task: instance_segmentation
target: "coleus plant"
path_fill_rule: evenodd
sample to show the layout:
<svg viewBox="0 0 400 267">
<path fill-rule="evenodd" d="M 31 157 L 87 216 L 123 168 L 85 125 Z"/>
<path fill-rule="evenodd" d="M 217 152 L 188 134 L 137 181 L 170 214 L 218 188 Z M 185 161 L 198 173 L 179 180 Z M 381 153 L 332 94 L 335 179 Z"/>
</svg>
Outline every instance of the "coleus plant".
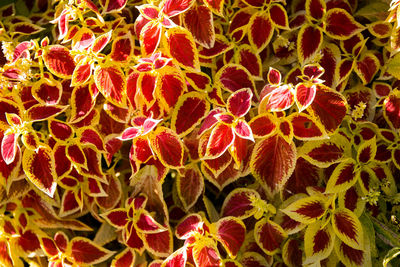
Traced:
<svg viewBox="0 0 400 267">
<path fill-rule="evenodd" d="M 0 266 L 58 266 L 226 266 L 235 267 L 270 266 L 358 266 L 397 265 L 400 208 L 397 184 L 400 176 L 400 40 L 397 1 L 319 0 L 153 0 L 59 0 L 5 1 L 0 4 L 0 256 Z"/>
</svg>

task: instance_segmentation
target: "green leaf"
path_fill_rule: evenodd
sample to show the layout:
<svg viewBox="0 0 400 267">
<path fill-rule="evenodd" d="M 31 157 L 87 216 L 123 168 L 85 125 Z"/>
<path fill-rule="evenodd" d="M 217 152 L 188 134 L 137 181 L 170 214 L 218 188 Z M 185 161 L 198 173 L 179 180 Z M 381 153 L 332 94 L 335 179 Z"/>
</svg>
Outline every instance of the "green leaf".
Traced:
<svg viewBox="0 0 400 267">
<path fill-rule="evenodd" d="M 388 252 L 385 256 L 384 260 L 383 261 L 383 266 L 386 267 L 387 267 L 387 265 L 393 258 L 397 257 L 400 253 L 400 247 L 395 247 L 388 251 Z"/>
</svg>

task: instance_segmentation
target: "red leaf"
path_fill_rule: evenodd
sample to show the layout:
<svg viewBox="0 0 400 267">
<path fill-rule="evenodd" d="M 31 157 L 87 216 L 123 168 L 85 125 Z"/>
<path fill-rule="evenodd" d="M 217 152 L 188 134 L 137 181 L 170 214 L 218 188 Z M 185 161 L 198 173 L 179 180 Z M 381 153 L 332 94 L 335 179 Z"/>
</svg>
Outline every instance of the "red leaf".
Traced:
<svg viewBox="0 0 400 267">
<path fill-rule="evenodd" d="M 222 16 L 223 12 L 223 9 L 225 0 L 205 0 L 204 2 L 207 6 L 208 7 L 215 13 Z"/>
<path fill-rule="evenodd" d="M 157 233 L 148 233 L 144 234 L 144 238 L 146 243 L 147 250 L 151 253 L 160 257 L 165 257 L 170 256 L 173 250 L 173 239 L 172 234 L 170 230 L 166 230 L 168 231 L 164 231 Z"/>
<path fill-rule="evenodd" d="M 257 51 L 261 51 L 267 46 L 271 39 L 274 32 L 274 28 L 273 28 L 271 20 L 268 13 L 263 11 L 261 11 L 254 14 L 251 18 L 249 24 L 250 29 L 248 33 L 249 37 L 249 41 L 251 45 L 257 49 Z"/>
<path fill-rule="evenodd" d="M 140 213 L 137 217 L 136 226 L 139 231 L 143 233 L 147 233 L 150 234 L 155 233 L 164 232 L 165 228 L 166 227 L 163 227 L 155 221 L 155 219 L 146 211 L 144 210 L 140 212 Z"/>
<path fill-rule="evenodd" d="M 175 69 L 169 67 L 165 67 L 169 70 L 166 74 L 159 76 L 159 79 L 157 81 L 157 85 L 159 89 L 158 93 L 162 104 L 165 104 L 164 109 L 168 110 L 176 105 L 178 101 L 180 96 L 187 90 L 186 83 L 181 73 Z"/>
<path fill-rule="evenodd" d="M 199 70 L 200 68 L 198 54 L 194 40 L 190 32 L 182 27 L 176 27 L 167 30 L 166 39 L 170 55 L 176 60 L 181 67 L 190 69 Z"/>
<path fill-rule="evenodd" d="M 162 9 L 163 13 L 169 17 L 172 17 L 184 12 L 188 10 L 192 5 L 195 1 L 191 0 L 164 0 L 162 4 Z"/>
<path fill-rule="evenodd" d="M 17 137 L 18 139 L 19 134 L 13 133 L 9 134 L 7 134 L 3 136 L 1 143 L 1 151 L 2 157 L 7 165 L 11 164 L 14 160 L 16 156 L 17 152 L 17 146 L 18 142 Z"/>
<path fill-rule="evenodd" d="M 117 12 L 123 9 L 127 3 L 127 0 L 116 0 L 112 1 L 106 1 L 107 4 L 104 7 L 106 12 L 108 13 Z"/>
<path fill-rule="evenodd" d="M 273 116 L 266 113 L 265 114 L 261 114 L 255 117 L 249 122 L 249 127 L 250 125 L 254 137 L 266 137 L 273 133 L 277 127 L 276 123 L 274 120 Z"/>
<path fill-rule="evenodd" d="M 327 87 L 321 85 L 317 85 L 316 94 L 314 100 L 310 106 L 310 113 L 317 118 L 323 125 L 328 133 L 331 133 L 336 130 L 341 123 L 347 112 L 347 107 L 346 102 L 342 95 L 338 92 L 334 91 Z"/>
<path fill-rule="evenodd" d="M 72 87 L 84 85 L 87 81 L 88 82 L 92 73 L 92 64 L 86 63 L 82 63 L 84 64 L 78 64 L 75 69 L 72 78 L 71 85 Z"/>
<path fill-rule="evenodd" d="M 179 136 L 184 136 L 191 132 L 201 121 L 205 117 L 209 110 L 210 106 L 209 104 L 200 93 L 195 92 L 191 92 L 180 97 L 179 102 L 175 106 L 175 108 L 172 114 L 171 125 L 171 129 L 175 131 Z"/>
<path fill-rule="evenodd" d="M 316 121 L 310 116 L 303 113 L 293 113 L 290 117 L 290 121 L 292 125 L 293 129 L 293 133 L 296 138 L 301 140 L 314 139 L 318 139 L 326 137 L 325 129 L 324 129 L 322 125 L 316 123 Z"/>
<path fill-rule="evenodd" d="M 185 210 L 189 210 L 196 202 L 203 192 L 204 188 L 204 181 L 203 176 L 200 171 L 196 165 L 190 165 L 185 167 L 183 174 L 178 176 L 176 180 L 176 184 L 179 198 L 182 202 L 183 206 Z"/>
<path fill-rule="evenodd" d="M 115 209 L 101 215 L 111 224 L 111 225 L 117 228 L 123 228 L 128 222 L 128 218 L 127 213 L 125 209 Z"/>
<path fill-rule="evenodd" d="M 256 211 L 253 205 L 253 200 L 261 198 L 260 197 L 257 191 L 250 189 L 242 188 L 238 188 L 233 191 L 225 198 L 221 211 L 221 217 L 233 216 L 242 219 L 248 218 Z"/>
<path fill-rule="evenodd" d="M 214 79 L 220 84 L 221 88 L 229 92 L 235 92 L 243 88 L 249 88 L 253 91 L 254 87 L 254 83 L 251 77 L 251 75 L 243 66 L 235 64 L 228 64 L 221 68 L 217 73 Z"/>
<path fill-rule="evenodd" d="M 162 29 L 162 25 L 154 21 L 150 21 L 143 27 L 140 33 L 140 40 L 142 53 L 146 55 L 152 54 L 155 51 L 159 45 L 161 39 Z"/>
<path fill-rule="evenodd" d="M 112 103 L 118 106 L 124 106 L 126 102 L 126 81 L 123 73 L 119 67 L 111 65 L 112 66 L 98 66 L 94 73 L 94 77 L 95 83 L 97 87 L 104 97 Z"/>
<path fill-rule="evenodd" d="M 212 130 L 211 135 L 208 142 L 205 156 L 208 158 L 216 158 L 223 154 L 233 142 L 235 137 L 233 133 L 233 131 L 231 127 L 222 123 L 220 123 Z"/>
<path fill-rule="evenodd" d="M 248 88 L 244 88 L 235 92 L 229 97 L 227 101 L 227 105 L 228 111 L 236 117 L 242 117 L 247 114 L 247 113 L 250 109 L 251 105 L 251 100 L 253 96 L 253 95 L 252 91 Z"/>
<path fill-rule="evenodd" d="M 294 97 L 291 85 L 283 84 L 284 85 L 274 86 L 270 87 L 268 84 L 265 88 L 271 89 L 271 92 L 266 95 L 262 99 L 259 106 L 259 113 L 263 113 L 266 111 L 274 112 L 278 111 L 282 111 L 286 110 L 292 106 L 294 102 Z"/>
<path fill-rule="evenodd" d="M 316 28 L 313 26 L 306 24 L 301 28 L 297 38 L 297 52 L 300 62 L 306 62 L 312 59 L 320 49 L 323 39 L 322 32 L 320 28 Z"/>
<path fill-rule="evenodd" d="M 128 35 L 119 37 L 116 38 L 113 42 L 112 48 L 110 56 L 114 61 L 120 62 L 124 62 L 128 61 L 133 53 L 134 48 L 134 44 L 132 40 L 133 37 L 129 34 Z"/>
<path fill-rule="evenodd" d="M 307 15 L 311 16 L 313 19 L 318 20 L 322 19 L 324 15 L 326 12 L 326 5 L 324 1 L 322 0 L 309 0 L 311 1 L 306 1 L 306 9 Z"/>
<path fill-rule="evenodd" d="M 379 61 L 377 57 L 373 54 L 372 53 L 368 53 L 364 55 L 363 55 L 357 62 L 355 69 L 355 70 L 357 74 L 361 79 L 363 83 L 363 84 L 367 84 L 371 82 L 373 78 L 378 71 L 380 67 Z"/>
<path fill-rule="evenodd" d="M 245 67 L 255 79 L 260 79 L 262 76 L 262 65 L 260 57 L 258 53 L 251 46 L 247 45 L 241 45 L 237 51 L 235 53 L 235 59 L 237 63 Z"/>
<path fill-rule="evenodd" d="M 29 150 L 27 149 L 24 151 L 22 165 L 23 165 L 23 169 L 29 180 L 38 188 L 46 194 L 53 198 L 57 185 L 55 171 L 55 165 L 54 156 L 51 148 L 46 146 L 41 146 L 35 151 Z"/>
<path fill-rule="evenodd" d="M 197 214 L 191 214 L 187 216 L 177 225 L 175 232 L 177 238 L 182 239 L 188 239 L 195 232 L 201 231 L 200 227 L 202 226 L 203 222 L 201 216 Z"/>
<path fill-rule="evenodd" d="M 240 220 L 236 218 L 232 217 L 226 217 L 221 219 L 216 223 L 217 231 L 216 235 L 218 239 L 223 245 L 227 251 L 231 258 L 237 257 L 236 256 L 245 239 L 246 229 L 244 223 Z"/>
<path fill-rule="evenodd" d="M 295 96 L 295 100 L 299 109 L 299 112 L 301 112 L 307 108 L 313 101 L 315 97 L 316 93 L 316 87 L 313 85 L 307 85 L 303 83 L 298 83 L 300 84 L 297 84 L 295 89 L 296 91 Z"/>
<path fill-rule="evenodd" d="M 127 248 L 116 256 L 113 260 L 111 264 L 112 267 L 123 267 L 130 266 L 134 265 L 135 259 L 135 253 L 128 248 Z"/>
<path fill-rule="evenodd" d="M 400 96 L 399 91 L 396 90 L 391 93 L 384 101 L 384 109 L 383 111 L 385 120 L 386 120 L 389 125 L 396 129 L 400 129 Z"/>
<path fill-rule="evenodd" d="M 96 38 L 91 48 L 94 53 L 98 53 L 101 52 L 108 43 L 110 40 L 112 36 L 112 31 L 110 31 L 108 32 L 103 34 Z"/>
<path fill-rule="evenodd" d="M 72 239 L 68 245 L 68 250 L 71 256 L 76 263 L 81 264 L 96 264 L 104 261 L 110 257 L 115 253 L 104 248 L 99 246 L 90 240 L 82 237 L 76 237 Z"/>
<path fill-rule="evenodd" d="M 193 257 L 194 261 L 196 264 L 196 266 L 201 266 L 216 267 L 221 266 L 221 260 L 217 247 L 215 243 L 209 239 L 208 238 L 208 242 L 204 242 L 196 244 L 193 247 Z"/>
<path fill-rule="evenodd" d="M 225 36 L 216 33 L 214 46 L 210 48 L 202 47 L 199 48 L 199 54 L 201 57 L 206 59 L 213 58 L 226 52 L 230 50 L 234 47 L 234 44 L 229 41 Z"/>
<path fill-rule="evenodd" d="M 70 53 L 69 49 L 64 46 L 58 45 L 54 45 L 45 48 L 43 55 L 43 59 L 46 66 L 50 71 L 53 74 L 61 78 L 67 78 L 65 79 L 71 78 L 75 68 L 75 63 L 73 58 Z"/>
<path fill-rule="evenodd" d="M 154 132 L 154 136 L 151 139 L 151 146 L 153 150 L 156 154 L 159 160 L 166 166 L 173 168 L 177 168 L 183 166 L 183 146 L 182 142 L 174 131 L 164 127 L 160 127 Z"/>
<path fill-rule="evenodd" d="M 296 146 L 292 143 L 290 144 L 279 135 L 275 135 L 266 139 L 259 141 L 255 146 L 251 156 L 250 168 L 254 176 L 260 183 L 269 195 L 273 195 L 281 189 L 294 170 L 296 161 Z"/>
<path fill-rule="evenodd" d="M 266 219 L 262 219 L 256 223 L 254 233 L 255 239 L 257 243 L 264 252 L 268 255 L 273 255 L 279 251 L 282 242 L 286 239 L 287 235 L 281 227 L 276 223 Z"/>
<path fill-rule="evenodd" d="M 67 106 L 53 105 L 40 104 L 36 104 L 27 110 L 27 120 L 32 121 L 38 121 L 45 120 L 49 118 L 57 115 L 63 112 L 67 109 Z"/>
<path fill-rule="evenodd" d="M 326 28 L 325 32 L 328 36 L 332 38 L 343 39 L 347 39 L 360 32 L 365 28 L 362 25 L 355 21 L 355 19 L 346 11 L 342 9 L 338 8 L 334 8 L 327 11 L 326 17 Z"/>
<path fill-rule="evenodd" d="M 91 86 L 75 87 L 73 90 L 71 96 L 71 117 L 70 122 L 78 122 L 82 120 L 89 115 L 93 108 L 95 104 L 98 93 L 97 87 L 93 84 L 89 85 Z"/>
<path fill-rule="evenodd" d="M 282 29 L 289 29 L 288 16 L 285 10 L 281 5 L 277 4 L 272 4 L 269 8 L 269 13 L 271 21 L 273 24 L 275 26 Z"/>
<path fill-rule="evenodd" d="M 213 18 L 212 11 L 205 6 L 194 6 L 184 14 L 183 20 L 186 27 L 193 36 L 194 40 L 199 44 L 208 49 L 213 48 L 215 41 L 215 34 Z"/>
<path fill-rule="evenodd" d="M 88 145 L 90 144 L 97 148 L 97 150 L 99 150 L 101 152 L 105 151 L 105 149 L 103 139 L 97 131 L 92 128 L 86 127 L 88 128 L 83 128 L 79 129 L 79 131 L 78 135 L 80 136 L 79 140 L 81 144 Z"/>
</svg>

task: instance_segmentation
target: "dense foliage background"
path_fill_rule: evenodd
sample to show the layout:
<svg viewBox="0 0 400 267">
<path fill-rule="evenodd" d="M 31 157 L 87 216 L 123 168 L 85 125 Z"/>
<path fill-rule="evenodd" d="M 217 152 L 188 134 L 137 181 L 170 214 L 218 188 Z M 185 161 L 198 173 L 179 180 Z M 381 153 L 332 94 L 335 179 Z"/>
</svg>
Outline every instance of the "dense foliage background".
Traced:
<svg viewBox="0 0 400 267">
<path fill-rule="evenodd" d="M 0 217 L 0 266 L 200 266 L 375 266 L 400 263 L 395 257 L 400 253 L 399 219 L 400 137 L 400 25 L 397 19 L 399 2 L 380 0 L 147 0 L 16 0 L 3 0 L 0 4 Z"/>
</svg>

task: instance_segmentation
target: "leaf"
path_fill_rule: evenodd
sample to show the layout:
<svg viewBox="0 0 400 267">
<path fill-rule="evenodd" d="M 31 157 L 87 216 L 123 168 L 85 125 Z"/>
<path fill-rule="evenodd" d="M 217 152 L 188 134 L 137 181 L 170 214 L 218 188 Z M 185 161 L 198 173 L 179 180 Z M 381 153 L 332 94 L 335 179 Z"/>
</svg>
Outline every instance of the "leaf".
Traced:
<svg viewBox="0 0 400 267">
<path fill-rule="evenodd" d="M 216 244 L 215 241 L 210 238 L 203 238 L 194 244 L 192 251 L 193 255 L 194 263 L 195 261 L 196 266 L 205 266 L 214 267 L 221 266 L 221 258 Z"/>
<path fill-rule="evenodd" d="M 348 12 L 343 9 L 337 8 L 332 8 L 327 11 L 325 21 L 326 19 L 326 28 L 325 33 L 330 37 L 336 39 L 342 40 L 347 39 L 360 32 L 364 30 L 364 26 L 357 22 Z"/>
<path fill-rule="evenodd" d="M 108 43 L 110 40 L 112 36 L 112 32 L 111 30 L 105 33 L 104 33 L 96 38 L 91 47 L 91 50 L 96 54 L 102 51 Z"/>
<path fill-rule="evenodd" d="M 251 105 L 251 100 L 253 96 L 253 95 L 252 91 L 248 88 L 243 88 L 231 94 L 227 101 L 227 108 L 229 112 L 237 118 L 242 117 L 246 115 L 250 109 Z"/>
<path fill-rule="evenodd" d="M 316 196 L 311 196 L 309 197 L 305 197 L 298 200 L 292 203 L 284 209 L 283 208 L 282 212 L 288 215 L 292 219 L 305 224 L 311 224 L 324 215 L 326 211 L 326 207 L 325 200 L 320 197 Z"/>
<path fill-rule="evenodd" d="M 135 215 L 136 225 L 137 230 L 141 232 L 141 233 L 150 234 L 165 232 L 166 229 L 155 220 L 148 211 L 144 210 L 141 210 L 139 214 Z"/>
<path fill-rule="evenodd" d="M 210 59 L 222 54 L 230 50 L 234 47 L 234 44 L 227 39 L 224 35 L 220 34 L 215 34 L 215 39 L 214 46 L 210 48 L 202 47 L 201 46 L 198 50 L 199 52 L 199 56 L 206 59 Z"/>
<path fill-rule="evenodd" d="M 68 107 L 69 106 L 54 105 L 40 104 L 36 104 L 29 108 L 26 112 L 26 119 L 32 122 L 33 121 L 40 121 L 45 120 L 51 117 L 53 117 L 65 111 Z"/>
<path fill-rule="evenodd" d="M 94 77 L 95 83 L 98 89 L 103 95 L 104 97 L 112 103 L 118 106 L 126 106 L 126 80 L 122 71 L 117 65 L 111 65 L 109 66 L 99 66 L 95 69 L 94 73 Z"/>
<path fill-rule="evenodd" d="M 332 133 L 338 128 L 345 116 L 347 112 L 347 105 L 346 101 L 343 96 L 339 93 L 325 86 L 321 85 L 317 85 L 315 98 L 308 110 L 312 116 L 316 117 L 322 124 L 325 128 L 328 133 Z"/>
<path fill-rule="evenodd" d="M 380 66 L 380 64 L 379 60 L 374 54 L 370 53 L 365 53 L 357 62 L 355 66 L 355 71 L 362 81 L 364 85 L 370 83 L 379 70 Z"/>
<path fill-rule="evenodd" d="M 397 257 L 400 253 L 400 249 L 399 247 L 395 247 L 395 248 L 390 249 L 385 256 L 383 260 L 383 266 L 386 267 L 387 267 L 387 266 L 391 260 Z"/>
<path fill-rule="evenodd" d="M 281 226 L 265 218 L 260 220 L 256 224 L 254 228 L 254 235 L 256 242 L 263 251 L 268 255 L 273 255 L 277 253 L 280 249 L 281 244 L 287 237 L 286 233 Z"/>
<path fill-rule="evenodd" d="M 326 4 L 324 1 L 320 0 L 307 0 L 305 4 L 305 6 L 306 14 L 316 20 L 318 20 L 322 19 L 326 12 Z"/>
<path fill-rule="evenodd" d="M 338 134 L 332 136 L 328 139 L 312 141 L 307 142 L 303 146 L 298 149 L 299 155 L 311 163 L 321 168 L 325 168 L 335 163 L 340 162 L 343 158 L 350 145 L 348 140 L 344 137 Z"/>
<path fill-rule="evenodd" d="M 17 150 L 19 150 L 18 141 L 19 134 L 14 133 L 10 133 L 4 135 L 1 142 L 1 154 L 4 161 L 7 165 L 10 165 L 15 159 L 17 154 Z"/>
<path fill-rule="evenodd" d="M 334 246 L 336 254 L 342 263 L 346 265 L 346 266 L 355 267 L 368 266 L 372 266 L 370 260 L 370 255 L 368 255 L 366 251 L 355 249 L 349 246 L 345 243 L 340 240 L 341 239 L 336 238 L 335 242 L 335 246 Z"/>
<path fill-rule="evenodd" d="M 130 266 L 134 264 L 136 257 L 134 252 L 133 252 L 128 248 L 122 251 L 122 252 L 115 256 L 111 264 L 111 267 L 121 267 Z"/>
<path fill-rule="evenodd" d="M 311 60 L 317 53 L 320 49 L 323 41 L 323 35 L 321 29 L 315 27 L 311 25 L 305 24 L 300 30 L 297 39 L 297 52 L 300 62 L 307 62 Z"/>
<path fill-rule="evenodd" d="M 168 258 L 164 260 L 161 266 L 162 267 L 167 267 L 184 266 L 186 265 L 187 257 L 187 251 L 186 247 L 183 247 L 179 249 L 175 251 L 175 252 L 168 256 Z"/>
<path fill-rule="evenodd" d="M 121 11 L 126 5 L 128 1 L 126 0 L 118 0 L 116 1 L 105 1 L 106 4 L 104 5 L 102 4 L 104 8 L 104 12 L 109 13 L 113 13 Z M 102 3 L 102 1 L 99 2 Z"/>
<path fill-rule="evenodd" d="M 288 17 L 286 10 L 279 4 L 272 4 L 269 8 L 269 13 L 272 24 L 276 27 L 281 29 L 288 30 L 289 30 L 289 26 Z"/>
<path fill-rule="evenodd" d="M 113 40 L 112 48 L 110 56 L 113 61 L 120 62 L 126 62 L 130 60 L 130 58 L 134 51 L 134 45 L 133 38 L 129 32 L 127 35 L 118 37 Z"/>
<path fill-rule="evenodd" d="M 193 206 L 204 191 L 204 179 L 199 169 L 196 165 L 185 166 L 183 174 L 179 174 L 176 179 L 176 185 L 179 197 L 182 203 L 185 210 L 189 210 Z"/>
<path fill-rule="evenodd" d="M 94 83 L 89 86 L 78 86 L 73 89 L 70 102 L 71 110 L 70 122 L 74 123 L 82 120 L 88 116 L 93 109 L 95 105 L 97 96 L 99 92 L 95 84 Z"/>
<path fill-rule="evenodd" d="M 296 139 L 303 140 L 309 140 L 326 139 L 327 135 L 323 126 L 313 118 L 307 114 L 303 113 L 293 113 L 289 116 L 289 120 L 293 128 L 293 133 Z"/>
<path fill-rule="evenodd" d="M 375 158 L 377 151 L 377 149 L 376 138 L 372 138 L 368 140 L 363 142 L 358 148 L 357 153 L 357 161 L 364 164 L 369 162 Z"/>
<path fill-rule="evenodd" d="M 228 253 L 230 258 L 235 258 L 237 255 L 245 239 L 246 229 L 244 223 L 240 219 L 233 217 L 224 217 L 218 221 L 215 225 L 216 231 L 215 235 L 218 241 L 220 241 Z"/>
<path fill-rule="evenodd" d="M 349 158 L 341 162 L 337 165 L 329 179 L 326 188 L 326 193 L 335 193 L 344 192 L 356 183 L 358 178 L 356 168 L 356 163 L 354 159 Z"/>
<path fill-rule="evenodd" d="M 151 253 L 159 257 L 163 257 L 163 258 L 167 257 L 172 254 L 173 250 L 173 239 L 172 234 L 170 228 L 168 228 L 168 230 L 157 233 L 147 233 L 143 235 L 144 237 L 145 245 L 147 250 Z"/>
<path fill-rule="evenodd" d="M 220 16 L 224 15 L 223 14 L 225 0 L 205 0 L 204 2 L 208 8 L 209 8 L 213 11 L 212 12 Z"/>
<path fill-rule="evenodd" d="M 72 76 L 71 87 L 80 86 L 85 85 L 89 80 L 92 73 L 92 68 L 93 70 L 92 64 L 84 62 L 82 63 L 80 63 L 76 66 Z"/>
<path fill-rule="evenodd" d="M 268 113 L 264 113 L 257 116 L 253 118 L 252 119 L 249 123 L 249 125 L 252 131 L 254 137 L 259 138 L 264 138 L 269 136 L 275 133 L 275 128 L 276 130 L 277 126 L 276 118 L 272 115 Z"/>
<path fill-rule="evenodd" d="M 118 209 L 114 209 L 107 212 L 101 215 L 110 225 L 116 228 L 121 229 L 125 227 L 128 222 L 128 218 L 127 213 L 125 209 L 120 208 Z"/>
<path fill-rule="evenodd" d="M 300 241 L 296 239 L 288 239 L 288 240 L 284 245 L 282 248 L 282 257 L 285 264 L 290 267 L 301 266 L 302 264 L 302 253 Z"/>
<path fill-rule="evenodd" d="M 149 21 L 143 28 L 140 33 L 139 38 L 141 46 L 142 54 L 146 55 L 150 55 L 151 54 L 158 48 L 160 42 L 163 29 L 162 28 L 161 24 L 156 22 L 157 21 Z"/>
<path fill-rule="evenodd" d="M 182 73 L 175 68 L 167 66 L 162 69 L 166 71 L 163 75 L 159 75 L 156 82 L 157 88 L 156 90 L 157 96 L 161 103 L 163 107 L 167 110 L 174 108 L 178 101 L 181 95 L 187 91 L 187 86 Z"/>
<path fill-rule="evenodd" d="M 213 48 L 215 41 L 215 34 L 213 16 L 211 10 L 205 6 L 198 6 L 194 6 L 186 12 L 183 17 L 183 21 L 186 27 L 192 35 L 195 41 L 202 46 L 208 49 Z"/>
<path fill-rule="evenodd" d="M 96 264 L 104 261 L 111 257 L 115 253 L 97 245 L 89 239 L 81 237 L 75 237 L 69 242 L 67 252 L 76 263 L 81 264 Z"/>
<path fill-rule="evenodd" d="M 170 55 L 177 61 L 178 65 L 185 69 L 196 70 L 200 69 L 199 57 L 193 37 L 190 32 L 186 29 L 182 27 L 174 27 L 166 31 L 166 41 L 168 50 Z"/>
<path fill-rule="evenodd" d="M 176 133 L 170 129 L 165 127 L 159 127 L 154 131 L 150 141 L 151 143 L 151 147 L 157 156 L 160 161 L 167 167 L 174 168 L 183 167 L 183 157 L 184 151 L 182 142 Z"/>
<path fill-rule="evenodd" d="M 306 258 L 306 262 L 311 263 L 320 261 L 327 258 L 331 253 L 333 249 L 334 245 L 335 236 L 333 232 L 332 228 L 329 224 L 324 227 L 321 221 L 316 221 L 308 226 L 305 232 L 304 238 L 304 242 Z"/>
<path fill-rule="evenodd" d="M 252 189 L 242 188 L 237 188 L 230 192 L 226 197 L 222 206 L 221 211 L 221 217 L 233 216 L 243 220 L 251 216 L 256 212 L 256 208 L 253 204 L 253 200 L 260 199 L 258 192 Z"/>
<path fill-rule="evenodd" d="M 354 213 L 349 210 L 345 208 L 338 208 L 333 212 L 332 219 L 332 223 L 333 229 L 337 236 L 339 238 L 347 245 L 355 249 L 364 249 L 364 240 L 363 229 L 361 224 L 359 220 Z"/>
<path fill-rule="evenodd" d="M 252 153 L 250 163 L 250 168 L 252 173 L 256 179 L 261 184 L 268 195 L 274 195 L 283 187 L 294 170 L 296 161 L 296 148 L 293 143 L 289 144 L 279 135 L 276 134 L 272 136 L 257 142 Z"/>
<path fill-rule="evenodd" d="M 251 16 L 249 24 L 248 36 L 250 44 L 253 47 L 258 51 L 262 51 L 269 43 L 273 35 L 274 31 L 273 27 L 272 22 L 268 13 L 263 11 L 259 11 Z"/>
<path fill-rule="evenodd" d="M 75 67 L 75 63 L 73 58 L 70 53 L 69 49 L 64 46 L 58 45 L 53 45 L 45 48 L 43 55 L 43 60 L 47 68 L 50 72 L 58 77 L 62 78 L 67 79 L 71 78 L 74 72 Z"/>
<path fill-rule="evenodd" d="M 254 48 L 248 45 L 241 45 L 235 52 L 234 58 L 236 63 L 241 65 L 245 67 L 250 73 L 254 79 L 260 79 L 262 76 L 262 64 L 260 56 Z"/>
<path fill-rule="evenodd" d="M 400 92 L 399 90 L 395 90 L 390 93 L 388 97 L 386 97 L 384 101 L 383 114 L 386 121 L 389 125 L 390 126 L 396 129 L 400 129 Z"/>
<path fill-rule="evenodd" d="M 249 72 L 243 66 L 235 64 L 227 64 L 218 71 L 215 76 L 215 80 L 222 89 L 232 93 L 237 91 L 243 88 L 249 88 L 252 92 L 254 89 L 254 83 Z"/>
<path fill-rule="evenodd" d="M 22 166 L 25 173 L 29 180 L 40 190 L 52 198 L 54 195 L 57 186 L 57 182 L 55 171 L 55 162 L 53 153 L 51 147 L 41 145 L 36 151 L 26 149 L 23 154 Z"/>
<path fill-rule="evenodd" d="M 201 230 L 203 223 L 202 217 L 198 214 L 193 213 L 186 216 L 179 222 L 175 230 L 175 234 L 178 239 L 187 239 L 191 236 L 197 232 Z"/>
<path fill-rule="evenodd" d="M 308 107 L 313 101 L 315 97 L 316 93 L 316 88 L 314 85 L 310 85 L 303 83 L 299 83 L 298 85 L 297 83 L 295 90 L 296 90 L 295 95 L 295 100 L 299 110 L 299 112 L 301 112 L 308 108 Z"/>
<path fill-rule="evenodd" d="M 231 146 L 234 141 L 235 136 L 231 127 L 225 124 L 221 123 L 219 123 L 213 129 L 209 138 L 206 151 L 205 156 L 208 159 L 218 158 L 220 156 Z"/>
<path fill-rule="evenodd" d="M 294 101 L 293 89 L 290 84 L 285 84 L 269 87 L 265 87 L 272 90 L 263 97 L 258 108 L 259 113 L 272 112 L 276 112 L 283 111 L 289 109 L 293 105 Z"/>
<path fill-rule="evenodd" d="M 163 0 L 161 4 L 161 8 L 163 13 L 169 17 L 172 17 L 182 13 L 190 9 L 193 4 L 196 1 L 190 0 Z"/>
</svg>

